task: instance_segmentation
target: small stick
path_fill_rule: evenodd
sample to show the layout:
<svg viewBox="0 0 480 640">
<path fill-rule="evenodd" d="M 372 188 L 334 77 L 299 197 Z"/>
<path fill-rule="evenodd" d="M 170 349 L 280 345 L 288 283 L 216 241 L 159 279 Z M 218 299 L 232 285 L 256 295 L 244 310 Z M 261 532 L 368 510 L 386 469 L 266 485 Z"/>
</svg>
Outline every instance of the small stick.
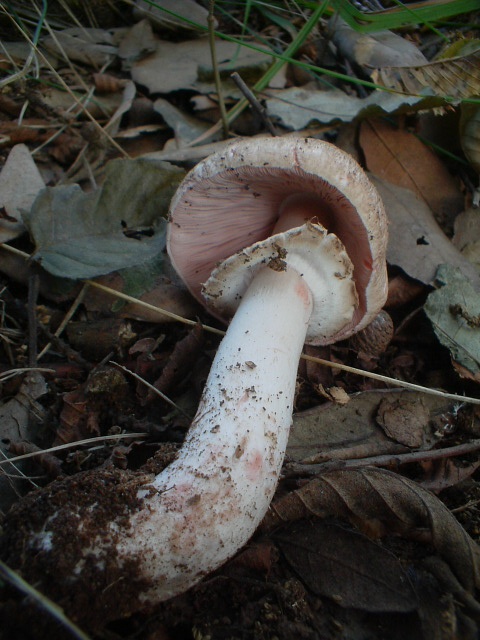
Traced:
<svg viewBox="0 0 480 640">
<path fill-rule="evenodd" d="M 83 286 L 61 323 L 53 335 L 54 338 L 58 338 L 62 333 L 70 321 L 80 305 L 83 301 L 89 286 L 88 282 L 83 284 Z M 51 340 L 42 350 L 38 356 L 38 361 L 48 352 L 52 345 Z"/>
<path fill-rule="evenodd" d="M 404 464 L 455 457 L 472 453 L 480 449 L 480 439 L 476 439 L 467 443 L 446 448 L 400 454 L 388 454 L 348 460 L 332 460 L 315 464 L 287 463 L 283 473 L 284 477 L 289 477 L 301 475 L 306 476 L 312 476 L 329 471 L 359 468 L 367 466 L 389 466 L 393 464 L 398 466 Z"/>
<path fill-rule="evenodd" d="M 15 463 L 21 460 L 36 457 L 42 454 L 49 454 L 54 452 L 83 446 L 101 442 L 123 439 L 145 439 L 150 435 L 146 432 L 139 432 L 137 433 L 128 433 L 100 436 L 95 437 L 59 445 L 42 450 L 18 455 L 12 458 L 0 459 L 0 467 L 4 465 Z"/>
<path fill-rule="evenodd" d="M 267 129 L 272 136 L 277 136 L 277 133 L 270 119 L 267 114 L 266 109 L 261 104 L 237 72 L 233 72 L 230 76 L 240 90 L 248 101 L 253 109 L 261 119 Z"/>
</svg>

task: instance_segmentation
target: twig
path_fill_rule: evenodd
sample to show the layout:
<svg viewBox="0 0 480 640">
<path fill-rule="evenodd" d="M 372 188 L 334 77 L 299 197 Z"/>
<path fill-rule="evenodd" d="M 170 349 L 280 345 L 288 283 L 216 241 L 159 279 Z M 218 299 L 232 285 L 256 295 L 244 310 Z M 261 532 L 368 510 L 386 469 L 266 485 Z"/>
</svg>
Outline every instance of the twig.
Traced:
<svg viewBox="0 0 480 640">
<path fill-rule="evenodd" d="M 142 301 L 138 299 L 100 284 L 91 280 L 85 281 L 91 286 L 95 287 L 109 294 L 134 304 L 138 304 L 144 308 L 183 323 L 190 326 L 197 326 L 199 322 L 183 318 L 183 317 L 156 306 Z M 207 325 L 202 325 L 202 328 L 211 333 L 223 336 L 226 332 Z"/>
<path fill-rule="evenodd" d="M 130 375 L 144 385 L 168 404 L 172 407 L 177 410 L 189 420 L 192 420 L 192 416 L 188 415 L 185 411 L 161 391 L 134 372 L 114 361 L 110 361 L 110 364 L 120 369 L 124 372 Z"/>
<path fill-rule="evenodd" d="M 59 338 L 59 337 L 77 310 L 79 306 L 83 301 L 88 290 L 90 284 L 85 283 L 69 309 L 61 323 L 53 335 L 54 338 Z M 52 345 L 51 340 L 42 350 L 38 356 L 38 360 L 40 359 L 48 352 Z"/>
<path fill-rule="evenodd" d="M 299 32 L 296 39 L 288 46 L 283 55 L 278 57 L 267 71 L 253 87 L 253 91 L 260 91 L 267 87 L 270 81 L 282 68 L 287 63 L 294 62 L 293 57 L 298 50 L 303 44 L 310 33 L 318 24 L 318 22 L 327 8 L 328 2 L 324 0 L 314 10 L 306 23 Z M 244 110 L 248 106 L 249 102 L 245 97 L 237 103 L 227 114 L 228 123 L 231 124 Z M 210 129 L 188 144 L 188 146 L 194 146 L 210 138 L 221 129 L 221 122 L 217 122 Z M 250 46 L 255 51 L 256 47 Z M 223 36 L 227 41 L 229 40 Z"/>
<path fill-rule="evenodd" d="M 10 369 L 0 374 L 0 384 L 18 375 L 23 375 L 26 373 L 33 371 L 43 373 L 55 373 L 54 369 L 47 368 L 33 367 L 28 367 L 24 368 L 20 368 Z"/>
<path fill-rule="evenodd" d="M 237 72 L 233 72 L 230 76 L 245 97 L 249 102 L 252 108 L 260 118 L 271 135 L 275 137 L 277 133 L 270 119 L 267 114 L 266 109 L 261 104 Z"/>
<path fill-rule="evenodd" d="M 11 463 L 45 454 L 72 448 L 93 444 L 99 442 L 122 439 L 145 439 L 149 434 L 145 432 L 140 432 L 138 433 L 128 433 L 102 436 L 86 439 L 52 447 L 40 451 L 27 453 L 3 460 L 0 460 L 0 466 Z"/>
<path fill-rule="evenodd" d="M 400 465 L 428 460 L 434 460 L 454 457 L 471 453 L 480 450 L 480 439 L 476 439 L 471 442 L 446 448 L 427 451 L 420 451 L 402 454 L 388 454 L 363 458 L 347 460 L 334 460 L 316 464 L 287 463 L 284 472 L 284 477 L 289 477 L 301 475 L 312 476 L 329 471 L 341 469 L 351 469 L 369 466 L 381 466 Z"/>
</svg>

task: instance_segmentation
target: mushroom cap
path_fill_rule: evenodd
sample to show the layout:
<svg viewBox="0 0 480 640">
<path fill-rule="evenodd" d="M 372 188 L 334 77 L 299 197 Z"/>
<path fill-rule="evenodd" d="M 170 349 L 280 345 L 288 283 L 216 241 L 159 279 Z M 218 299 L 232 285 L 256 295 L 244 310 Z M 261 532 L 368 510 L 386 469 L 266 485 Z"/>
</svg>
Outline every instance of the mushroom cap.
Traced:
<svg viewBox="0 0 480 640">
<path fill-rule="evenodd" d="M 331 341 L 345 338 L 367 325 L 382 307 L 386 298 L 387 282 L 385 259 L 387 240 L 387 220 L 380 196 L 362 169 L 351 156 L 329 143 L 310 138 L 268 137 L 236 140 L 223 150 L 208 157 L 196 165 L 181 184 L 171 202 L 167 240 L 167 247 L 173 265 L 193 295 L 204 304 L 202 289 L 217 264 L 253 245 L 270 237 L 282 211 L 300 204 L 305 212 L 303 219 L 292 222 L 291 227 L 298 227 L 312 219 L 337 236 L 343 244 L 354 267 L 353 275 L 358 296 L 358 305 L 351 319 Z M 217 305 L 216 315 L 226 313 Z M 322 338 L 318 343 L 326 343 Z"/>
</svg>

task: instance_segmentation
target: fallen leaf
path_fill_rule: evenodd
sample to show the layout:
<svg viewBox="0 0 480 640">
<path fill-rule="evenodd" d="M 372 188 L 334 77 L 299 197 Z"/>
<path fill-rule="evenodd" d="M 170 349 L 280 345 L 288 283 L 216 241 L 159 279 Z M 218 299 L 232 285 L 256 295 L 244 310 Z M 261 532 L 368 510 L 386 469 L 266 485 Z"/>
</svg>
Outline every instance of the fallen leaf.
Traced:
<svg viewBox="0 0 480 640">
<path fill-rule="evenodd" d="M 380 31 L 370 34 L 362 33 L 354 29 L 335 13 L 329 23 L 329 29 L 332 34 L 332 40 L 342 55 L 352 62 L 365 67 L 387 67 L 399 65 L 415 65 L 424 64 L 428 61 L 418 48 L 410 41 L 390 31 Z"/>
<path fill-rule="evenodd" d="M 436 460 L 421 462 L 422 470 L 422 477 L 421 486 L 435 493 L 439 493 L 444 490 L 460 483 L 472 477 L 475 472 L 480 466 L 480 460 L 476 460 L 468 463 L 454 459 L 446 458 Z"/>
<path fill-rule="evenodd" d="M 372 78 L 375 83 L 392 90 L 410 95 L 428 94 L 451 98 L 458 102 L 463 99 L 478 95 L 480 91 L 480 50 L 468 55 L 445 59 L 418 65 L 411 65 L 403 61 L 401 65 L 388 68 L 377 69 L 372 74 Z"/>
<path fill-rule="evenodd" d="M 402 273 L 400 273 L 389 280 L 388 289 L 388 297 L 385 305 L 387 309 L 396 309 L 408 304 L 412 303 L 426 293 L 426 287 L 419 282 L 410 278 Z"/>
<path fill-rule="evenodd" d="M 52 480 L 63 474 L 62 467 L 62 460 L 53 454 L 43 450 L 39 447 L 28 442 L 22 441 L 13 443 L 10 446 L 10 453 L 16 456 L 21 456 L 25 454 L 36 453 L 34 463 L 38 466 L 44 469 Z"/>
<path fill-rule="evenodd" d="M 115 367 L 101 365 L 91 371 L 86 382 L 74 390 L 63 395 L 63 405 L 60 415 L 60 421 L 52 446 L 78 441 L 94 436 L 106 434 L 119 415 L 126 415 L 131 410 L 130 403 L 129 385 L 123 372 Z"/>
<path fill-rule="evenodd" d="M 110 65 L 117 55 L 117 48 L 115 41 L 111 32 L 103 29 L 80 27 L 74 27 L 61 30 L 53 31 L 52 35 L 43 39 L 42 43 L 49 52 L 57 56 L 62 60 L 70 60 L 91 66 L 97 69 Z"/>
<path fill-rule="evenodd" d="M 321 384 L 316 385 L 316 390 L 320 395 L 337 404 L 343 406 L 347 404 L 351 400 L 347 393 L 343 388 L 336 386 L 331 386 L 326 388 Z"/>
<path fill-rule="evenodd" d="M 48 390 L 43 374 L 33 371 L 26 374 L 17 394 L 12 398 L 4 403 L 0 408 L 0 442 L 7 445 L 10 441 L 29 440 L 35 441 L 37 438 L 37 425 L 31 424 L 30 419 L 37 412 L 37 416 L 42 414 L 43 411 L 40 406 L 36 404 L 36 400 L 46 394 Z"/>
<path fill-rule="evenodd" d="M 387 436 L 399 443 L 411 448 L 418 448 L 422 447 L 426 444 L 431 447 L 435 443 L 432 435 L 432 431 L 429 426 L 430 420 L 430 411 L 425 405 L 422 398 L 413 401 L 405 398 L 400 399 L 390 396 L 381 400 L 376 417 L 377 423 L 383 428 Z"/>
<path fill-rule="evenodd" d="M 153 4 L 147 0 L 136 0 L 133 13 L 135 19 L 147 19 L 158 28 L 168 29 L 176 31 L 199 31 L 202 35 L 208 27 L 208 10 L 193 0 L 183 0 L 179 3 L 178 0 L 158 0 Z M 214 29 L 218 25 L 217 20 L 214 18 Z"/>
<path fill-rule="evenodd" d="M 90 278 L 124 268 L 146 263 L 160 255 L 165 243 L 165 216 L 172 195 L 184 175 L 184 171 L 166 163 L 139 159 L 111 161 L 107 167 L 107 174 L 103 187 L 95 192 L 86 195 L 77 185 L 52 187 L 42 190 L 29 213 L 23 218 L 36 244 L 35 259 L 40 260 L 43 267 L 54 275 L 73 279 Z"/>
<path fill-rule="evenodd" d="M 208 89 L 215 91 L 209 42 L 204 39 L 174 43 L 162 40 L 158 40 L 156 52 L 143 60 L 133 64 L 131 72 L 133 81 L 148 88 L 151 93 L 159 93 L 163 94 L 182 89 Z M 270 65 L 272 59 L 267 50 L 263 53 L 219 39 L 216 43 L 216 53 L 219 64 L 219 71 L 228 75 L 234 70 L 239 72 L 246 82 L 255 81 Z"/>
<path fill-rule="evenodd" d="M 18 144 L 12 148 L 0 173 L 0 209 L 4 209 L 0 214 L 0 242 L 6 242 L 24 233 L 25 229 L 22 220 L 22 211 L 29 211 L 38 193 L 45 185 L 41 175 L 34 161 L 28 148 L 23 144 Z"/>
<path fill-rule="evenodd" d="M 413 105 L 418 103 L 418 98 L 411 98 L 381 91 L 375 92 L 364 98 L 359 98 L 339 90 L 322 91 L 305 87 L 289 87 L 291 88 L 276 90 L 270 89 L 263 92 L 267 96 L 265 102 L 269 117 L 277 119 L 285 127 L 295 130 L 303 129 L 313 122 L 317 122 L 326 124 L 339 121 L 344 122 L 349 122 L 358 117 L 373 116 L 402 111 L 402 107 L 409 108 Z"/>
<path fill-rule="evenodd" d="M 174 387 L 180 385 L 185 379 L 191 371 L 191 363 L 196 361 L 204 344 L 204 338 L 202 326 L 198 324 L 181 340 L 177 342 L 167 362 L 164 367 L 160 376 L 152 385 L 164 394 L 168 394 Z M 151 402 L 159 397 L 151 390 L 149 390 L 146 397 L 146 403 Z"/>
<path fill-rule="evenodd" d="M 332 459 L 350 459 L 390 453 L 399 453 L 408 451 L 405 446 L 391 440 L 377 424 L 377 418 L 382 402 L 409 403 L 413 412 L 417 406 L 419 412 L 426 409 L 431 415 L 448 409 L 450 403 L 441 398 L 404 390 L 378 390 L 358 393 L 351 396 L 348 404 L 341 406 L 335 403 L 324 404 L 306 411 L 294 414 L 293 425 L 288 442 L 287 453 L 289 459 L 304 464 L 313 464 Z M 434 445 L 436 439 L 424 437 L 423 448 L 428 449 Z"/>
<path fill-rule="evenodd" d="M 122 71 L 128 71 L 133 63 L 155 52 L 157 44 L 157 40 L 153 33 L 150 23 L 146 20 L 142 20 L 128 30 L 121 40 L 118 49 L 118 56 L 122 61 Z"/>
<path fill-rule="evenodd" d="M 66 330 L 69 346 L 82 355 L 85 359 L 97 362 L 113 354 L 123 353 L 125 349 L 129 347 L 134 340 L 136 336 L 131 326 L 131 323 L 121 318 L 114 318 L 110 317 L 71 321 L 67 325 Z"/>
<path fill-rule="evenodd" d="M 429 207 L 412 191 L 389 183 L 371 174 L 370 178 L 379 192 L 385 206 L 389 221 L 389 232 L 394 241 L 389 241 L 387 249 L 387 259 L 390 264 L 400 266 L 407 275 L 425 284 L 433 284 L 439 264 L 448 264 L 459 268 L 475 289 L 480 291 L 480 276 L 478 271 L 458 250 L 444 233 L 436 221 Z"/>
<path fill-rule="evenodd" d="M 38 372 L 33 371 L 26 374 L 18 392 L 15 396 L 4 402 L 0 408 L 0 452 L 2 458 L 12 457 L 9 451 L 10 443 L 18 442 L 24 440 L 35 443 L 40 443 L 39 438 L 40 431 L 39 427 L 44 417 L 45 409 L 36 401 L 48 392 L 47 384 L 42 374 Z M 0 477 L 0 511 L 6 512 L 24 491 L 28 484 L 20 478 L 24 465 L 20 464 L 3 465 Z M 9 474 L 13 475 L 10 479 Z"/>
<path fill-rule="evenodd" d="M 104 126 L 104 130 L 113 136 L 118 132 L 123 115 L 129 111 L 131 107 L 136 94 L 136 89 L 135 84 L 131 81 L 126 81 L 123 87 L 121 102 L 118 106 L 106 125 Z"/>
<path fill-rule="evenodd" d="M 199 306 L 175 273 L 169 262 L 168 256 L 156 255 L 154 259 L 142 265 L 120 270 L 94 279 L 99 284 L 133 297 L 141 301 L 187 318 L 194 318 L 198 316 Z M 89 287 L 83 300 L 84 307 L 90 314 L 101 315 L 110 317 L 118 313 L 121 317 L 164 324 L 174 321 L 164 314 L 145 307 L 138 303 L 128 303 L 95 287 Z M 39 273 L 39 286 L 42 297 L 57 303 L 64 303 L 72 300 L 79 294 L 82 284 L 70 279 L 57 277 L 42 269 Z M 26 284 L 31 273 L 30 266 L 24 258 L 2 250 L 0 262 L 0 271 L 16 282 Z"/>
<path fill-rule="evenodd" d="M 446 507 L 438 498 L 409 479 L 383 469 L 366 468 L 358 470 L 348 470 L 329 472 L 311 481 L 302 488 L 274 501 L 262 525 L 263 530 L 270 530 L 284 523 L 314 516 L 321 518 L 334 517 L 348 520 L 360 529 L 376 537 L 395 534 L 404 537 L 417 539 L 432 546 L 436 552 L 449 566 L 464 588 L 471 592 L 480 586 L 480 549 Z"/>
<path fill-rule="evenodd" d="M 290 565 L 313 593 L 329 597 L 342 607 L 358 609 L 371 612 L 405 612 L 415 610 L 417 603 L 415 592 L 406 572 L 402 567 L 398 559 L 389 551 L 365 536 L 335 524 L 329 524 L 319 521 L 303 521 L 274 536 Z"/>
<path fill-rule="evenodd" d="M 458 183 L 435 153 L 412 133 L 404 129 L 396 127 L 385 121 L 379 120 L 369 120 L 361 123 L 359 137 L 360 144 L 364 154 L 368 170 L 389 183 L 412 190 L 429 206 L 438 222 L 445 228 L 452 227 L 454 218 L 464 209 L 464 199 Z"/>
<path fill-rule="evenodd" d="M 436 335 L 441 344 L 448 348 L 454 361 L 458 362 L 469 374 L 470 378 L 480 381 L 480 296 L 473 288 L 464 275 L 450 265 L 442 265 L 437 272 L 438 289 L 430 293 L 424 306 L 425 312 L 431 322 Z"/>
<path fill-rule="evenodd" d="M 480 268 L 480 227 L 479 223 L 480 217 L 480 211 L 476 208 L 471 208 L 459 214 L 455 220 L 454 227 L 454 236 L 452 241 L 465 258 Z"/>
<path fill-rule="evenodd" d="M 180 148 L 186 146 L 191 142 L 204 133 L 210 128 L 210 124 L 202 121 L 192 116 L 177 108 L 168 101 L 162 98 L 160 98 L 155 101 L 153 106 L 155 111 L 160 114 L 168 126 L 173 130 L 175 137 L 174 144 L 174 148 Z"/>
<path fill-rule="evenodd" d="M 75 114 L 80 118 L 86 119 L 85 113 L 89 113 L 91 117 L 102 120 L 106 117 L 110 117 L 122 105 L 123 97 L 121 93 L 105 93 L 101 95 L 97 94 L 88 96 L 82 92 L 69 93 L 55 87 L 47 87 L 42 94 L 42 101 L 52 109 L 60 112 L 66 112 L 72 115 Z M 85 140 L 78 136 L 84 146 Z"/>
<path fill-rule="evenodd" d="M 192 318 L 198 315 L 199 307 L 171 266 L 168 256 L 164 255 L 156 255 L 154 259 L 143 264 L 102 276 L 94 280 L 100 284 L 121 292 L 141 301 L 184 317 Z M 90 286 L 84 301 L 86 308 L 90 310 L 105 313 L 117 313 L 123 317 L 158 323 L 167 323 L 173 321 L 169 317 L 161 313 L 145 307 L 138 303 L 129 302 L 107 295 L 102 291 Z"/>
</svg>

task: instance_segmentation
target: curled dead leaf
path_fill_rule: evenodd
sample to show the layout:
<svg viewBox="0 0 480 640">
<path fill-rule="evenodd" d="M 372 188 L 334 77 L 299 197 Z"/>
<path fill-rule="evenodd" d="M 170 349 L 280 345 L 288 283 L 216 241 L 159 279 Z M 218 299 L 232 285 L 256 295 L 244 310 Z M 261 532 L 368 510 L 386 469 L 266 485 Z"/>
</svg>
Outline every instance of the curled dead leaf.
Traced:
<svg viewBox="0 0 480 640">
<path fill-rule="evenodd" d="M 453 573 L 465 589 L 470 592 L 480 587 L 480 549 L 446 507 L 438 498 L 409 479 L 383 469 L 365 468 L 358 470 L 346 470 L 329 472 L 313 480 L 303 487 L 275 501 L 271 506 L 262 524 L 263 530 L 270 530 L 283 523 L 314 516 L 321 518 L 332 516 L 348 520 L 370 536 L 381 537 L 387 534 L 419 539 L 431 545 L 439 556 L 448 564 Z"/>
<path fill-rule="evenodd" d="M 342 406 L 347 404 L 350 399 L 346 391 L 341 387 L 333 386 L 326 388 L 321 384 L 317 384 L 316 387 L 317 392 L 322 396 L 335 403 Z"/>
</svg>

